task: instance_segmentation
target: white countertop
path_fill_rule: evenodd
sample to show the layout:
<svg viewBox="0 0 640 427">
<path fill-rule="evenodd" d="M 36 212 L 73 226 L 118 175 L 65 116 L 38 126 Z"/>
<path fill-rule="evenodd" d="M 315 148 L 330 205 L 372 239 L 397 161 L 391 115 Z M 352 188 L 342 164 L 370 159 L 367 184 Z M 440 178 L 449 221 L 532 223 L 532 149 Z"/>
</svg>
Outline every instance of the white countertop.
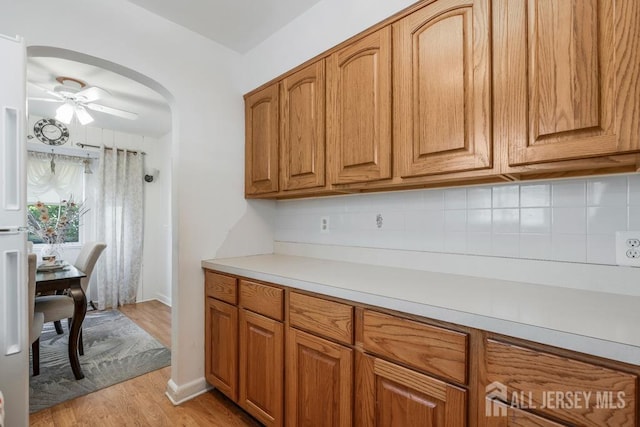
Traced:
<svg viewBox="0 0 640 427">
<path fill-rule="evenodd" d="M 275 254 L 201 261 L 201 267 L 372 305 L 383 307 L 544 343 L 635 364 L 640 366 L 640 297 L 492 279 L 348 262 Z"/>
</svg>

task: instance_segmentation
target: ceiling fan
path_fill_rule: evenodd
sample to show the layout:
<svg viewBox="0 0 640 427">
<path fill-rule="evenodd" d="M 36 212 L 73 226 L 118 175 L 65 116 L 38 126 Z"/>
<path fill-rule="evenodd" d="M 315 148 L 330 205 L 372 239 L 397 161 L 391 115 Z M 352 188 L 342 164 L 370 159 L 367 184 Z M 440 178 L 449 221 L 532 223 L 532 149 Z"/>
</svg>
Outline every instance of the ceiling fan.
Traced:
<svg viewBox="0 0 640 427">
<path fill-rule="evenodd" d="M 70 124 L 75 114 L 81 125 L 86 125 L 94 120 L 87 110 L 87 109 L 113 115 L 122 118 L 132 120 L 137 119 L 138 115 L 134 113 L 94 103 L 94 102 L 111 95 L 109 92 L 101 88 L 94 86 L 89 86 L 84 82 L 74 78 L 61 76 L 56 78 L 56 82 L 61 83 L 52 90 L 41 87 L 33 83 L 29 83 L 54 98 L 43 98 L 29 97 L 30 100 L 49 102 L 59 102 L 63 104 L 56 111 L 56 119 L 66 124 Z"/>
</svg>

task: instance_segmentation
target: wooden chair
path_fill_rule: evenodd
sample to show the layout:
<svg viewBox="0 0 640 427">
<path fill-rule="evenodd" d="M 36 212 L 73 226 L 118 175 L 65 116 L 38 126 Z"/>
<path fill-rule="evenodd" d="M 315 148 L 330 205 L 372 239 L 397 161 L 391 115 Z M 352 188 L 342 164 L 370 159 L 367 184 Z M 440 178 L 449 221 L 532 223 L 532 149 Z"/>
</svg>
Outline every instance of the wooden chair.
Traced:
<svg viewBox="0 0 640 427">
<path fill-rule="evenodd" d="M 44 314 L 40 312 L 35 311 L 36 276 L 37 262 L 37 255 L 31 252 L 28 256 L 28 297 L 30 314 L 29 315 L 29 341 L 32 347 L 33 367 L 33 375 L 35 376 L 39 375 L 39 341 L 44 321 Z"/>
<path fill-rule="evenodd" d="M 62 334 L 62 327 L 59 322 L 63 319 L 69 319 L 69 325 L 74 312 L 74 301 L 70 296 L 64 295 L 48 295 L 35 298 L 35 310 L 44 313 L 44 322 L 55 322 L 57 332 Z M 106 243 L 96 242 L 89 242 L 84 244 L 78 256 L 74 266 L 85 273 L 86 277 L 81 280 L 81 287 L 86 294 L 95 264 L 106 247 Z M 81 329 L 79 340 L 79 350 L 80 356 L 84 354 L 82 331 Z"/>
</svg>

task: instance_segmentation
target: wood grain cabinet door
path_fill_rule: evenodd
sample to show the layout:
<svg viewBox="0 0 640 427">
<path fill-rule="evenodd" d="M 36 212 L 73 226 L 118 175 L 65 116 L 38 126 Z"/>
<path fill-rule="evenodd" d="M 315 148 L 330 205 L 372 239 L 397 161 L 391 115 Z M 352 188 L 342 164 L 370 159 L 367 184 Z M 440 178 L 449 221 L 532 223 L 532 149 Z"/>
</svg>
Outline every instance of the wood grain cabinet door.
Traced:
<svg viewBox="0 0 640 427">
<path fill-rule="evenodd" d="M 248 96 L 245 100 L 245 195 L 255 195 L 279 191 L 278 180 L 279 112 L 279 87 L 277 83 Z"/>
<path fill-rule="evenodd" d="M 266 426 L 282 426 L 283 420 L 283 389 L 284 375 L 283 354 L 284 350 L 283 327 L 281 323 L 243 309 L 240 312 L 240 337 L 239 404 Z"/>
<path fill-rule="evenodd" d="M 286 408 L 287 426 L 292 427 L 346 427 L 352 425 L 352 384 L 353 362 L 352 349 L 289 327 L 287 338 L 287 383 Z"/>
<path fill-rule="evenodd" d="M 569 424 L 561 424 L 543 417 L 507 405 L 502 402 L 494 400 L 489 400 L 485 409 L 485 427 L 569 427 Z"/>
<path fill-rule="evenodd" d="M 467 426 L 467 398 L 465 390 L 417 372 L 366 354 L 357 354 L 357 370 L 356 407 L 359 412 L 356 415 L 356 426 L 361 427 L 447 427 L 451 426 L 462 427 Z"/>
<path fill-rule="evenodd" d="M 396 175 L 403 177 L 419 176 L 490 168 L 492 164 L 492 143 L 491 126 L 492 114 L 491 91 L 490 37 L 491 33 L 489 0 L 439 0 L 411 14 L 393 25 L 394 53 L 394 150 L 396 154 Z"/>
<path fill-rule="evenodd" d="M 325 185 L 325 78 L 324 59 L 315 63 L 283 79 L 280 88 L 280 166 L 282 182 L 282 190 L 289 190 L 321 187 Z"/>
<path fill-rule="evenodd" d="M 624 0 L 509 0 L 498 2 L 506 9 L 496 19 L 507 23 L 507 54 L 503 56 L 507 71 L 504 84 L 507 89 L 508 117 L 511 129 L 509 137 L 509 165 L 520 165 L 561 160 L 592 157 L 640 150 L 640 29 L 640 2 Z"/>
<path fill-rule="evenodd" d="M 386 27 L 334 53 L 327 59 L 328 103 L 327 118 L 328 154 L 333 184 L 342 184 L 371 181 L 390 178 L 392 173 L 391 162 L 391 29 Z"/>
<path fill-rule="evenodd" d="M 238 356 L 238 308 L 212 298 L 206 298 L 205 329 L 205 362 L 206 378 L 208 382 L 231 399 L 237 402 L 238 394 L 238 372 L 237 368 Z"/>
</svg>

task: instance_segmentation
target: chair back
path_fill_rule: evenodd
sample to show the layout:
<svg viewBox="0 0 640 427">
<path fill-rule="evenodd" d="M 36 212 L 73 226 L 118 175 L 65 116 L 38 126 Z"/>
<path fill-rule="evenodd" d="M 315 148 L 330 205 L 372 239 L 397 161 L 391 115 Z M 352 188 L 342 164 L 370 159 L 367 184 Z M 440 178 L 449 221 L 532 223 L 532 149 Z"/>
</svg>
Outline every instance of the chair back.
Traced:
<svg viewBox="0 0 640 427">
<path fill-rule="evenodd" d="M 29 314 L 29 320 L 30 330 L 34 317 L 35 298 L 36 288 L 36 281 L 37 259 L 37 255 L 34 253 L 28 253 L 28 292 Z"/>
<path fill-rule="evenodd" d="M 106 247 L 106 244 L 101 242 L 86 242 L 83 246 L 80 253 L 75 261 L 74 266 L 86 274 L 85 278 L 81 279 L 81 286 L 84 292 L 86 293 L 95 264 Z"/>
</svg>

